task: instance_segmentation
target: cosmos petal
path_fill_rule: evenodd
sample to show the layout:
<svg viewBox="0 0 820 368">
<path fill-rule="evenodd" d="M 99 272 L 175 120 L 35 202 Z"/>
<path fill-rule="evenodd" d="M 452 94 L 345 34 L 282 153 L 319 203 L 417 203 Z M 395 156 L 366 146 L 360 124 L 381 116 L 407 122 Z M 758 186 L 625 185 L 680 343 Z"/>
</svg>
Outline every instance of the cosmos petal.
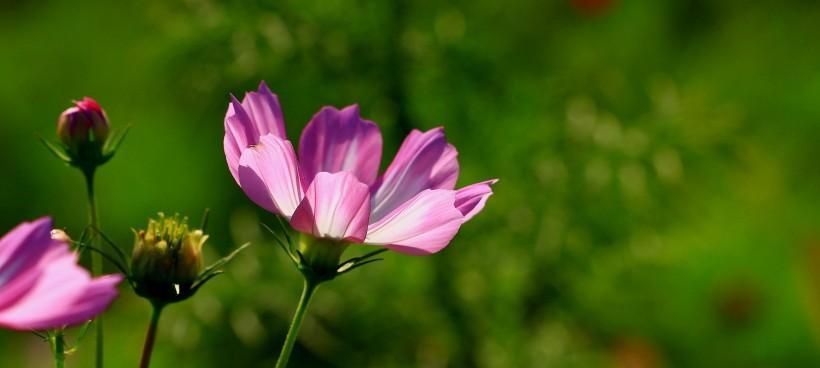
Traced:
<svg viewBox="0 0 820 368">
<path fill-rule="evenodd" d="M 454 205 L 456 195 L 455 191 L 440 189 L 432 190 L 428 188 L 397 208 L 380 220 L 369 225 L 365 243 L 370 244 L 383 245 L 388 248 L 396 251 L 412 255 L 423 255 L 435 253 L 444 248 L 455 235 L 463 222 L 464 216 Z"/>
<path fill-rule="evenodd" d="M 260 82 L 258 91 L 246 93 L 241 103 L 232 95 L 224 120 L 225 128 L 225 135 L 223 141 L 223 145 L 229 169 L 235 180 L 239 183 L 239 166 L 242 153 L 245 149 L 258 143 L 261 137 L 268 134 L 272 134 L 282 139 L 286 139 L 283 114 L 277 96 L 270 91 L 264 82 Z"/>
<path fill-rule="evenodd" d="M 47 329 L 82 323 L 103 312 L 117 295 L 116 286 L 122 279 L 118 274 L 92 279 L 88 271 L 77 265 L 77 255 L 70 251 L 66 242 L 50 239 L 51 221 L 48 217 L 33 222 L 21 224 L 0 240 L 0 272 L 5 280 L 0 285 L 0 326 L 21 330 Z M 24 262 L 25 267 L 14 271 L 19 263 L 14 262 Z M 16 257 L 8 258 L 9 253 Z"/>
<path fill-rule="evenodd" d="M 443 129 L 436 128 L 425 132 L 415 130 L 410 133 L 401 146 L 395 158 L 386 171 L 373 195 L 371 223 L 376 222 L 395 209 L 424 190 L 429 189 L 454 189 L 459 171 L 456 149 L 446 141 Z"/>
<path fill-rule="evenodd" d="M 346 171 L 353 173 L 360 182 L 371 185 L 376 179 L 381 158 L 382 142 L 381 134 L 377 125 L 370 121 L 362 119 L 357 105 L 351 105 L 341 110 L 331 107 L 325 107 L 315 114 L 301 135 L 299 147 L 299 156 L 302 172 L 303 185 L 307 186 L 318 172 L 327 172 L 331 173 Z"/>
<path fill-rule="evenodd" d="M 258 144 L 245 150 L 242 155 L 239 169 L 240 185 L 250 199 L 268 211 L 279 214 L 289 219 L 302 199 L 303 193 L 296 155 L 290 142 L 282 139 L 272 134 L 268 134 L 260 139 Z"/>
<path fill-rule="evenodd" d="M 352 174 L 347 172 L 330 173 L 320 172 L 309 187 L 302 201 L 291 219 L 291 225 L 300 232 L 311 234 L 319 238 L 342 239 L 354 242 L 360 242 L 364 240 L 367 230 L 370 205 L 370 197 L 369 188 L 366 184 L 362 183 Z"/>
<path fill-rule="evenodd" d="M 456 191 L 455 205 L 458 210 L 463 214 L 465 222 L 469 220 L 482 210 L 488 198 L 493 194 L 491 186 L 495 184 L 499 179 L 493 179 L 473 184 L 460 189 Z"/>
</svg>

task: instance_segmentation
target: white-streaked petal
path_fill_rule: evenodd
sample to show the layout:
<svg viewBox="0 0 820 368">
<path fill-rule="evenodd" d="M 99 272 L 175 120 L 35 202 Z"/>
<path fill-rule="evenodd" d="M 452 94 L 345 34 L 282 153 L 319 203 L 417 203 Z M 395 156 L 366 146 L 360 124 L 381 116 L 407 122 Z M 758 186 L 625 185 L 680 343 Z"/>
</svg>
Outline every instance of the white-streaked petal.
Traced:
<svg viewBox="0 0 820 368">
<path fill-rule="evenodd" d="M 286 140 L 286 135 L 283 116 L 277 96 L 270 91 L 263 81 L 261 82 L 258 91 L 246 93 L 241 103 L 232 95 L 224 120 L 225 134 L 223 141 L 224 150 L 229 169 L 235 180 L 239 183 L 239 162 L 243 151 L 249 147 L 258 143 L 261 137 L 268 134 L 272 134 Z"/>
<path fill-rule="evenodd" d="M 303 185 L 307 186 L 318 172 L 326 172 L 333 173 L 341 171 L 351 172 L 362 182 L 368 185 L 373 184 L 377 176 L 381 158 L 382 142 L 381 134 L 377 125 L 370 121 L 362 119 L 359 114 L 359 109 L 357 105 L 352 105 L 340 110 L 329 106 L 323 108 L 317 113 L 313 117 L 302 133 L 299 145 L 299 157 L 303 178 Z"/>
<path fill-rule="evenodd" d="M 303 197 L 303 192 L 298 165 L 292 143 L 270 134 L 261 138 L 259 144 L 245 150 L 240 160 L 239 173 L 240 185 L 250 199 L 268 211 L 290 218 Z"/>
<path fill-rule="evenodd" d="M 415 130 L 410 133 L 401 146 L 395 158 L 376 187 L 372 202 L 371 223 L 379 220 L 425 189 L 454 189 L 459 170 L 456 149 L 446 141 L 443 129 L 437 128 L 425 132 Z"/>
<path fill-rule="evenodd" d="M 464 218 L 462 214 L 455 206 L 455 191 L 442 189 L 434 190 L 427 189 L 421 192 L 378 221 L 369 226 L 365 243 L 383 245 L 393 250 L 412 255 L 422 255 L 436 253 L 445 247 L 456 234 Z"/>
<path fill-rule="evenodd" d="M 362 242 L 366 234 L 370 207 L 370 197 L 369 188 L 366 184 L 362 183 L 352 174 L 347 172 L 330 173 L 322 172 L 317 174 L 305 194 L 304 198 L 291 219 L 291 225 L 300 232 L 311 234 L 319 238 L 342 239 L 355 242 Z"/>
</svg>

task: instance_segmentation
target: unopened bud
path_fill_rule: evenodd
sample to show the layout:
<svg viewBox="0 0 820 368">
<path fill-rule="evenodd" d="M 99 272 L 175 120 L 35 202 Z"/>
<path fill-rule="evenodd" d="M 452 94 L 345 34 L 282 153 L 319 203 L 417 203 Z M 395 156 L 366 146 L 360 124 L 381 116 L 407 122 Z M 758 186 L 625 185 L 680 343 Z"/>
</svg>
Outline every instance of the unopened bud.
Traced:
<svg viewBox="0 0 820 368">
<path fill-rule="evenodd" d="M 69 243 L 72 241 L 71 239 L 65 231 L 60 229 L 52 229 L 50 235 L 53 240 L 55 240 Z"/>
<path fill-rule="evenodd" d="M 82 100 L 74 102 L 74 106 L 67 109 L 60 115 L 57 125 L 57 134 L 64 145 L 74 149 L 91 142 L 101 147 L 105 142 L 108 137 L 110 130 L 108 120 L 104 111 L 96 101 L 89 97 L 84 97 Z"/>
<path fill-rule="evenodd" d="M 203 266 L 201 251 L 203 245 L 208 238 L 201 229 L 190 230 L 187 224 L 187 218 L 181 218 L 177 215 L 171 217 L 167 217 L 160 213 L 157 220 L 150 219 L 146 230 L 135 231 L 135 243 L 132 255 L 132 276 L 136 284 L 136 289 L 138 294 L 151 300 L 166 303 L 183 299 L 198 278 Z"/>
</svg>

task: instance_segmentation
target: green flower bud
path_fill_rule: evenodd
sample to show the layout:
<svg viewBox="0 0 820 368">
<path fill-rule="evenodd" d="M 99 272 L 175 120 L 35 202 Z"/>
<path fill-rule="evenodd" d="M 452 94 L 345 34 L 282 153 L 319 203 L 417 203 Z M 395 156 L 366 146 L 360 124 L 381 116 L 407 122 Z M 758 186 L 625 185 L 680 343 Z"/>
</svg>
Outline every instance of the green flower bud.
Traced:
<svg viewBox="0 0 820 368">
<path fill-rule="evenodd" d="M 132 277 L 137 293 L 142 296 L 156 302 L 167 303 L 181 300 L 188 297 L 192 291 L 192 287 L 197 280 L 203 267 L 201 251 L 204 244 L 208 238 L 200 229 L 191 230 L 187 223 L 187 218 L 182 218 L 178 215 L 167 217 L 160 212 L 158 219 L 150 219 L 146 230 L 135 231 L 135 241 L 131 261 Z"/>
<path fill-rule="evenodd" d="M 334 278 L 337 274 L 341 256 L 350 244 L 346 241 L 340 240 L 321 238 L 317 238 L 307 234 L 301 234 L 298 249 L 303 258 L 305 265 L 309 267 L 313 277 L 315 277 L 319 280 L 328 280 Z"/>
<path fill-rule="evenodd" d="M 203 263 L 201 251 L 204 244 L 208 240 L 208 235 L 205 235 L 202 230 L 194 230 L 187 234 L 183 239 L 182 245 L 179 251 L 177 260 L 178 262 L 175 271 L 175 278 L 181 283 L 194 283 L 203 267 Z"/>
</svg>

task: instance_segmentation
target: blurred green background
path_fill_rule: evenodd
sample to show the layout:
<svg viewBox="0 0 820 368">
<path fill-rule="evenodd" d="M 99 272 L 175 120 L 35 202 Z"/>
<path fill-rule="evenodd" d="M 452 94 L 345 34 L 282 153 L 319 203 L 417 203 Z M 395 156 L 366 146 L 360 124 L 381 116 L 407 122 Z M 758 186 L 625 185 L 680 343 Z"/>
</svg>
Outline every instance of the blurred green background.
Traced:
<svg viewBox="0 0 820 368">
<path fill-rule="evenodd" d="M 134 126 L 119 154 L 98 173 L 99 199 L 103 230 L 130 250 L 131 227 L 141 227 L 156 211 L 179 212 L 198 219 L 205 207 L 213 210 L 206 259 L 213 260 L 247 240 L 254 245 L 193 299 L 167 308 L 161 323 L 153 367 L 273 367 L 300 292 L 301 278 L 258 225 L 275 219 L 250 202 L 230 177 L 222 152 L 223 120 L 230 92 L 240 96 L 263 80 L 279 95 L 292 141 L 320 106 L 359 103 L 364 116 L 378 122 L 385 137 L 384 167 L 409 129 L 443 125 L 460 154 L 460 185 L 494 177 L 502 178 L 483 213 L 466 225 L 448 248 L 433 257 L 388 254 L 384 262 L 361 269 L 322 287 L 314 300 L 291 363 L 301 367 L 820 367 L 820 163 L 820 7 L 815 1 L 605 1 L 276 1 L 34 1 L 0 1 L 0 233 L 25 220 L 48 214 L 74 235 L 87 223 L 82 175 L 51 157 L 35 136 L 54 138 L 55 118 L 75 99 L 91 95 L 103 105 L 115 127 Z M 150 311 L 148 304 L 125 288 L 106 316 L 109 367 L 136 367 Z M 0 354 L 3 367 L 50 367 L 48 345 L 27 333 L 0 331 Z M 88 338 L 68 361 L 68 367 L 91 367 L 94 341 Z"/>
</svg>

